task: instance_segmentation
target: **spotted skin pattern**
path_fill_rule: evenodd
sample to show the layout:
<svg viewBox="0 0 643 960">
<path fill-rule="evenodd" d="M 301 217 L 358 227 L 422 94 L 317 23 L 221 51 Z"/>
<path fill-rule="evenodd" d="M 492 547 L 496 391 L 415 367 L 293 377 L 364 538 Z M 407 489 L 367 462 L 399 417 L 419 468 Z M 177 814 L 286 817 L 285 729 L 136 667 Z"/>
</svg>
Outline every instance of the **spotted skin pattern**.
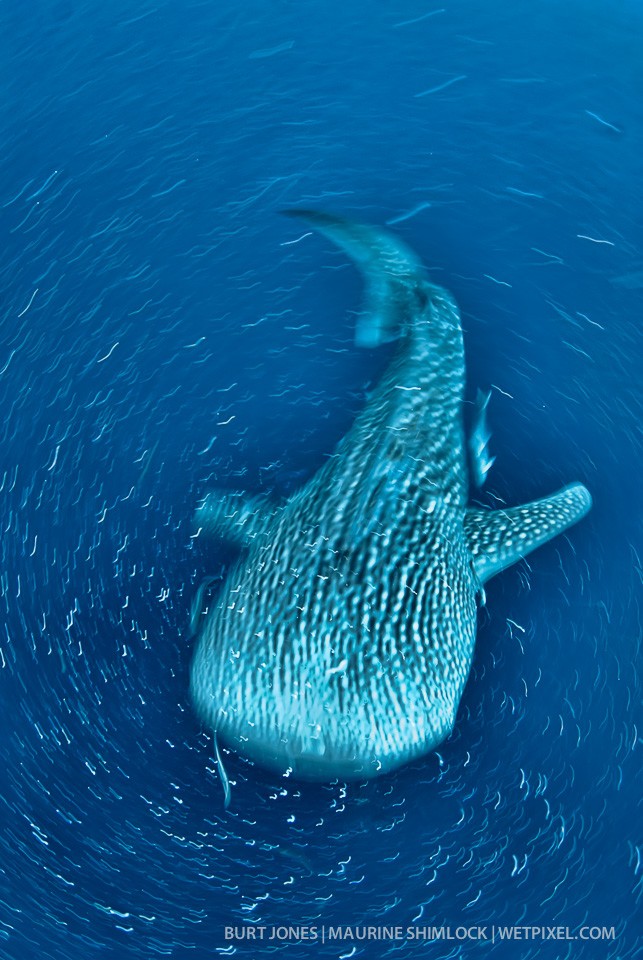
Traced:
<svg viewBox="0 0 643 960">
<path fill-rule="evenodd" d="M 311 211 L 290 211 L 338 244 L 360 266 L 366 281 L 366 309 L 358 321 L 356 341 L 365 347 L 396 339 L 392 360 L 361 414 L 328 461 L 308 483 L 281 506 L 235 494 L 209 493 L 196 514 L 201 531 L 237 541 L 241 554 L 201 625 L 191 671 L 191 693 L 198 714 L 224 744 L 274 770 L 309 779 L 362 779 L 386 773 L 438 746 L 452 729 L 473 656 L 477 600 L 483 582 L 578 520 L 592 505 L 588 491 L 578 483 L 548 499 L 506 511 L 467 509 L 469 483 L 463 431 L 464 351 L 458 308 L 447 291 L 430 283 L 416 255 L 387 231 Z"/>
</svg>

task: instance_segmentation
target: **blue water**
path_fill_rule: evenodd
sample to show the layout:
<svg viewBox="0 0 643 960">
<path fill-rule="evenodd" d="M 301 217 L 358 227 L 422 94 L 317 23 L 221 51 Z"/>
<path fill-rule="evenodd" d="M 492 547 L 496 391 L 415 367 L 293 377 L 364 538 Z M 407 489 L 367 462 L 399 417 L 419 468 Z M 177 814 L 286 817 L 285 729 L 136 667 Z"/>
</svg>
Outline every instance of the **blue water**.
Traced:
<svg viewBox="0 0 643 960">
<path fill-rule="evenodd" d="M 641 895 L 640 662 L 642 197 L 640 184 L 643 12 L 632 2 L 360 2 L 349 0 L 78 4 L 41 0 L 0 5 L 1 260 L 0 629 L 0 956 L 8 960 L 240 956 L 409 957 L 636 957 Z M 214 485 L 287 494 L 322 464 L 357 412 L 387 352 L 358 352 L 351 343 L 360 279 L 339 254 L 277 214 L 298 203 L 394 226 L 462 305 L 468 363 L 468 395 L 492 387 L 493 466 L 484 502 L 524 502 L 578 479 L 592 490 L 596 507 L 580 525 L 489 584 L 474 666 L 453 735 L 438 752 L 382 780 L 345 786 L 293 783 L 227 757 L 234 799 L 225 813 L 209 735 L 193 715 L 187 693 L 190 601 L 203 576 L 222 573 L 230 557 L 192 536 L 191 517 L 199 497 Z M 226 941 L 225 926 L 244 925 L 550 925 L 615 927 L 613 941 L 327 943 Z"/>
</svg>

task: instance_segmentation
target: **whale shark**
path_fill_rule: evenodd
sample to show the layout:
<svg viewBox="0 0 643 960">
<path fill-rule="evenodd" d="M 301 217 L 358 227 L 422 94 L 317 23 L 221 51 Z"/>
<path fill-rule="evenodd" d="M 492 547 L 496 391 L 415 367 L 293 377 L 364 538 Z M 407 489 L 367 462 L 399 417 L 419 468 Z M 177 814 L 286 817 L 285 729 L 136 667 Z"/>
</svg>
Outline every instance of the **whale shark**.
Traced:
<svg viewBox="0 0 643 960">
<path fill-rule="evenodd" d="M 485 582 L 582 518 L 592 506 L 587 487 L 577 482 L 543 499 L 525 505 L 496 510 L 468 504 L 473 473 L 483 480 L 489 466 L 484 394 L 479 402 L 474 444 L 466 445 L 463 418 L 465 363 L 459 310 L 449 292 L 431 281 L 417 255 L 391 232 L 315 210 L 284 211 L 334 242 L 359 267 L 365 282 L 365 303 L 356 323 L 355 344 L 368 349 L 390 342 L 391 359 L 348 433 L 316 474 L 282 503 L 236 491 L 209 491 L 196 509 L 197 532 L 232 541 L 239 555 L 209 608 L 196 614 L 198 629 L 190 676 L 191 695 L 197 713 L 218 741 L 245 757 L 282 774 L 309 780 L 366 779 L 385 774 L 433 750 L 451 733 L 472 662 L 479 604 L 483 602 Z M 479 459 L 477 469 L 468 463 L 472 448 Z"/>
</svg>

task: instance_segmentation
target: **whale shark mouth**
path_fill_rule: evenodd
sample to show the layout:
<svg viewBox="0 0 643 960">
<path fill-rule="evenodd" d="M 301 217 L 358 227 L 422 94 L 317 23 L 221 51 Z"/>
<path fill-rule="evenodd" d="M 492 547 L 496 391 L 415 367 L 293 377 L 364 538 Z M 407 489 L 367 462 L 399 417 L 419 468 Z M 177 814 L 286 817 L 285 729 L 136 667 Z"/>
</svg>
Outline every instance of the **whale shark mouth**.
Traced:
<svg viewBox="0 0 643 960">
<path fill-rule="evenodd" d="M 336 750 L 325 752 L 317 752 L 294 741 L 257 740 L 255 741 L 222 735 L 220 740 L 236 751 L 242 752 L 244 756 L 275 773 L 304 780 L 328 782 L 334 780 L 357 780 L 375 778 L 390 769 L 374 756 L 361 756 L 356 753 L 341 753 Z M 399 761 L 394 766 L 402 765 Z"/>
<path fill-rule="evenodd" d="M 329 782 L 333 780 L 365 780 L 375 778 L 391 772 L 417 757 L 424 755 L 430 747 L 424 740 L 410 746 L 402 753 L 398 750 L 382 751 L 381 744 L 346 742 L 340 746 L 336 743 L 325 743 L 321 736 L 313 734 L 304 737 L 300 734 L 263 736 L 247 736 L 220 727 L 217 732 L 218 739 L 229 748 L 263 767 L 287 777 L 304 780 Z"/>
</svg>

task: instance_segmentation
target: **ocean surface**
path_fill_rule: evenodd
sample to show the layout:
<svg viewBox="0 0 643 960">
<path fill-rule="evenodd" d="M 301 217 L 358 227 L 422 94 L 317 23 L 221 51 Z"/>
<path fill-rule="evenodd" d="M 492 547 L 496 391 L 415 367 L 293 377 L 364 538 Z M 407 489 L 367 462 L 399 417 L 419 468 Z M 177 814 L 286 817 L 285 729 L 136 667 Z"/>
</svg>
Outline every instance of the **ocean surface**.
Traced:
<svg viewBox="0 0 643 960">
<path fill-rule="evenodd" d="M 643 9 L 638 2 L 344 0 L 98 3 L 35 0 L 0 4 L 0 301 L 0 713 L 0 958 L 6 960 L 59 960 L 244 957 L 413 958 L 633 958 L 640 955 L 642 875 L 640 614 L 643 231 Z M 192 536 L 197 501 L 214 485 L 287 496 L 322 464 L 351 423 L 388 354 L 352 345 L 362 282 L 353 267 L 325 241 L 302 230 L 278 211 L 299 204 L 392 226 L 462 306 L 469 399 L 489 388 L 493 463 L 482 501 L 518 504 L 582 480 L 595 497 L 589 518 L 488 584 L 474 664 L 453 735 L 436 752 L 388 777 L 362 784 L 306 784 L 280 778 L 227 754 L 233 801 L 225 811 L 211 734 L 200 726 L 188 697 L 190 603 L 204 576 L 223 576 L 231 558 L 219 544 Z M 454 938 L 458 928 L 543 926 L 607 928 L 600 942 L 537 937 L 512 943 Z M 322 929 L 371 927 L 442 927 L 444 939 L 320 940 Z M 282 938 L 267 939 L 276 926 L 317 928 L 318 939 Z M 262 942 L 240 938 L 247 926 L 266 926 Z"/>
</svg>

